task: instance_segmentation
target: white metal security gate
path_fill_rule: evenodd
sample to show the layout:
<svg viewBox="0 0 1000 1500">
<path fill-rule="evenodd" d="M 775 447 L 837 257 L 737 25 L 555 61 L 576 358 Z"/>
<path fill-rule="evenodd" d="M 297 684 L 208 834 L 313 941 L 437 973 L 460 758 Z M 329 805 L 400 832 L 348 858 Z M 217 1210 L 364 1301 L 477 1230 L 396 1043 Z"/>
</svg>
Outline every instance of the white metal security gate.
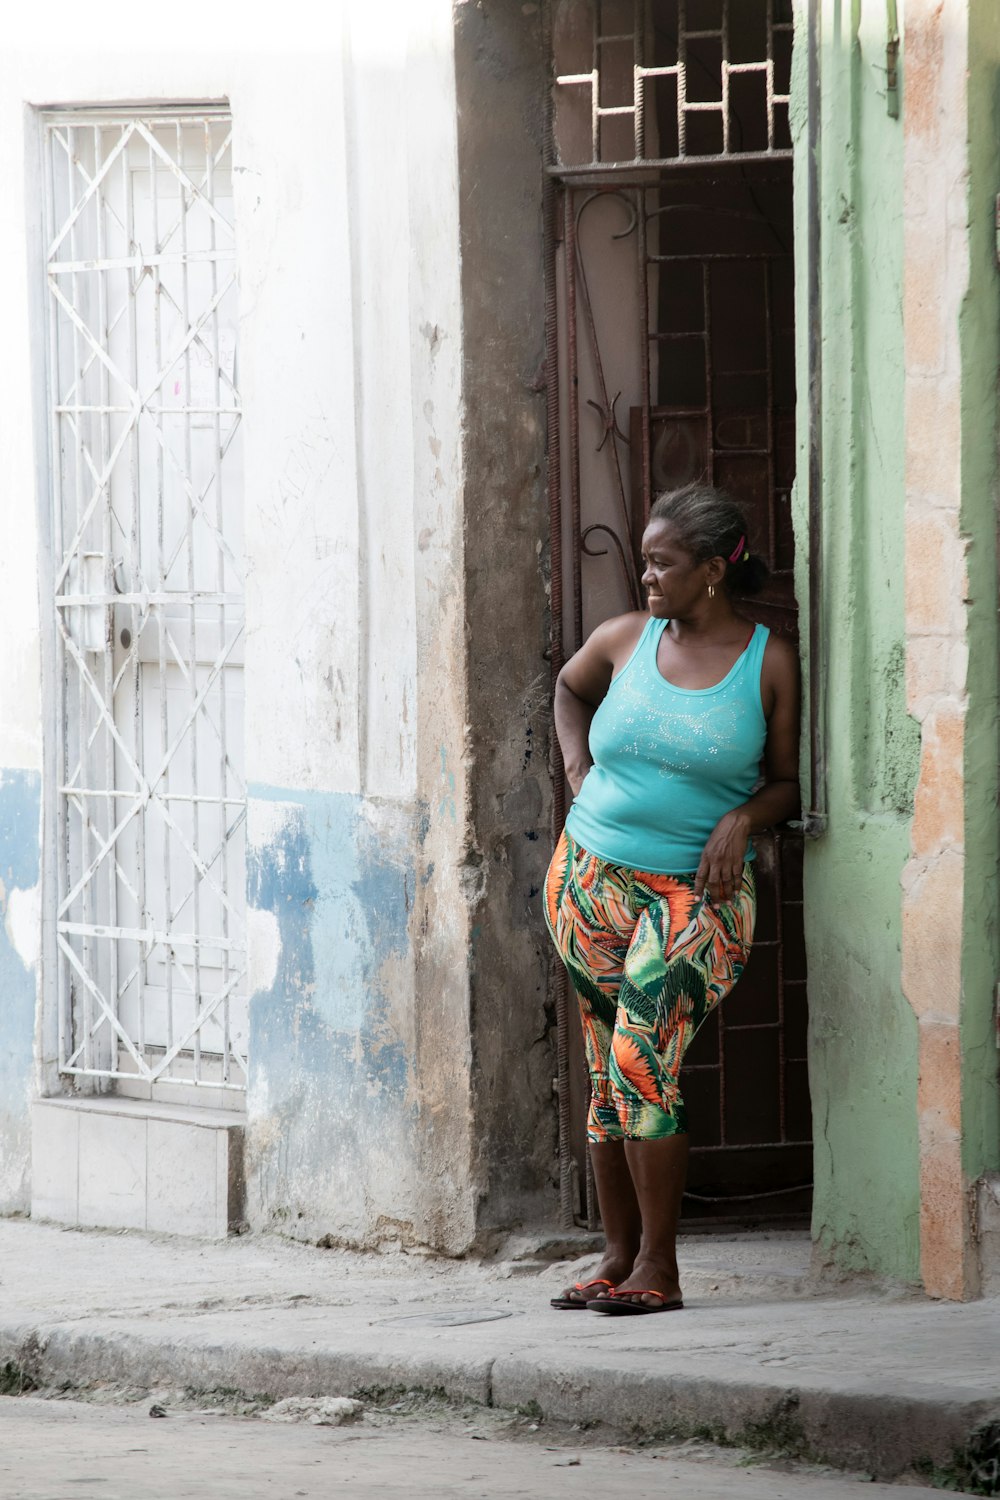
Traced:
<svg viewBox="0 0 1000 1500">
<path fill-rule="evenodd" d="M 193 108 L 157 111 L 60 111 L 45 115 L 45 152 L 58 728 L 58 970 L 61 1072 L 90 1077 L 93 1089 L 128 1079 L 147 1088 L 182 1084 L 241 1090 L 246 1081 L 245 818 L 242 741 L 243 671 L 242 467 L 236 366 L 237 298 L 231 171 L 231 120 L 224 110 Z"/>
</svg>

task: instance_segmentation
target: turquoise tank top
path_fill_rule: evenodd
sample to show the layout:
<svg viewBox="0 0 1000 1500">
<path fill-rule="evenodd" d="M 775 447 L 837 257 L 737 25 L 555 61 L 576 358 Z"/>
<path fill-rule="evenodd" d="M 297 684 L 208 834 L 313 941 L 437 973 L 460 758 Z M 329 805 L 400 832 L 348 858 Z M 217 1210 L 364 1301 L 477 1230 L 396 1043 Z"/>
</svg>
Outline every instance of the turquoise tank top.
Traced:
<svg viewBox="0 0 1000 1500">
<path fill-rule="evenodd" d="M 767 727 L 760 694 L 761 667 L 769 630 L 758 623 L 746 648 L 721 683 L 706 689 L 684 689 L 668 683 L 657 667 L 657 648 L 668 621 L 651 617 L 625 667 L 614 678 L 591 723 L 589 742 L 593 763 L 566 820 L 567 831 L 580 846 L 610 862 L 639 870 L 676 875 L 696 873 L 707 839 L 722 815 L 747 801 L 759 777 Z"/>
</svg>

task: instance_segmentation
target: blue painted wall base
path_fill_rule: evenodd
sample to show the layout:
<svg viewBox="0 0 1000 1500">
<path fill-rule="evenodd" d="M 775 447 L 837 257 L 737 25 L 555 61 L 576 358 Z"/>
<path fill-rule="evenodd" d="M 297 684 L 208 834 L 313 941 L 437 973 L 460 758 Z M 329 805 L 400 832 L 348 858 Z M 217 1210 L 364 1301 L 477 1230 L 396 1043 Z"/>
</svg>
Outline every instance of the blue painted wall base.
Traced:
<svg viewBox="0 0 1000 1500">
<path fill-rule="evenodd" d="M 27 1212 L 30 1201 L 30 1101 L 32 1095 L 36 1006 L 36 968 L 27 966 L 12 942 L 9 917 L 12 893 L 31 889 L 38 884 L 40 867 L 40 814 L 41 780 L 39 773 L 25 770 L 4 770 L 0 772 L 0 980 L 0 1213 Z"/>
</svg>

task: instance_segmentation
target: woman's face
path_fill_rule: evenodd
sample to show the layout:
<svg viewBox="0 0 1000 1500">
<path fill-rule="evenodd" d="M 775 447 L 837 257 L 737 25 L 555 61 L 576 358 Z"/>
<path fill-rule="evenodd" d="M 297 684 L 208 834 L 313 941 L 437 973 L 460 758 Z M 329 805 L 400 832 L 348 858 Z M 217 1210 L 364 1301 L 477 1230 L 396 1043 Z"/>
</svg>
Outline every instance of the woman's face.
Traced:
<svg viewBox="0 0 1000 1500">
<path fill-rule="evenodd" d="M 703 600 L 707 592 L 707 563 L 698 563 L 676 542 L 671 524 L 662 520 L 652 520 L 646 529 L 642 541 L 643 572 L 641 582 L 647 592 L 649 612 L 655 618 L 683 618 L 691 612 L 693 606 Z"/>
</svg>

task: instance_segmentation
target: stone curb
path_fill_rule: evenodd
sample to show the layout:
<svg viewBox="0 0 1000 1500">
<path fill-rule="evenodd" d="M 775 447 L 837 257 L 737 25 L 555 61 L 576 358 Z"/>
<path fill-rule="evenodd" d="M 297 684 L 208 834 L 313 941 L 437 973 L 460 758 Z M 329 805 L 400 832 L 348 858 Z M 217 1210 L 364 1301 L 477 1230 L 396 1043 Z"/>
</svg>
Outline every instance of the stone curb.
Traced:
<svg viewBox="0 0 1000 1500">
<path fill-rule="evenodd" d="M 492 1373 L 492 1395 L 495 1406 L 536 1404 L 550 1420 L 602 1422 L 619 1431 L 648 1435 L 676 1431 L 683 1435 L 700 1435 L 751 1448 L 787 1449 L 839 1467 L 867 1471 L 880 1481 L 897 1477 L 920 1459 L 947 1464 L 981 1424 L 1000 1415 L 1000 1392 L 996 1401 L 949 1399 L 946 1392 L 934 1400 L 864 1387 L 864 1380 L 834 1382 L 774 1382 L 764 1376 L 752 1382 L 720 1375 L 661 1373 L 629 1369 L 625 1362 L 589 1371 L 567 1372 L 554 1362 L 508 1357 L 495 1361 Z"/>
<path fill-rule="evenodd" d="M 838 1382 L 800 1379 L 793 1383 L 636 1369 L 625 1356 L 595 1362 L 574 1354 L 558 1359 L 505 1354 L 465 1357 L 454 1351 L 434 1357 L 399 1348 L 376 1351 L 369 1343 L 317 1349 L 197 1338 L 150 1337 L 138 1331 L 55 1324 L 0 1326 L 0 1367 L 11 1362 L 41 1386 L 114 1384 L 152 1388 L 170 1386 L 277 1399 L 351 1394 L 372 1389 L 421 1389 L 484 1405 L 532 1411 L 552 1421 L 599 1424 L 629 1436 L 702 1436 L 754 1448 L 787 1449 L 839 1467 L 866 1470 L 879 1480 L 893 1479 L 922 1459 L 946 1465 L 983 1422 L 1000 1419 L 1000 1401 L 942 1395 L 935 1400 L 867 1387 L 864 1375 Z"/>
<path fill-rule="evenodd" d="M 31 1328 L 0 1328 L 0 1366 L 8 1361 L 24 1370 L 41 1387 L 67 1382 L 76 1387 L 99 1384 L 190 1387 L 200 1391 L 227 1390 L 250 1398 L 262 1396 L 278 1399 L 293 1396 L 349 1395 L 360 1389 L 396 1388 L 440 1391 L 451 1398 L 491 1405 L 491 1357 L 442 1359 L 392 1351 L 376 1352 L 369 1346 L 316 1349 L 186 1337 L 182 1339 L 149 1338 L 137 1333 L 58 1324 Z"/>
</svg>

